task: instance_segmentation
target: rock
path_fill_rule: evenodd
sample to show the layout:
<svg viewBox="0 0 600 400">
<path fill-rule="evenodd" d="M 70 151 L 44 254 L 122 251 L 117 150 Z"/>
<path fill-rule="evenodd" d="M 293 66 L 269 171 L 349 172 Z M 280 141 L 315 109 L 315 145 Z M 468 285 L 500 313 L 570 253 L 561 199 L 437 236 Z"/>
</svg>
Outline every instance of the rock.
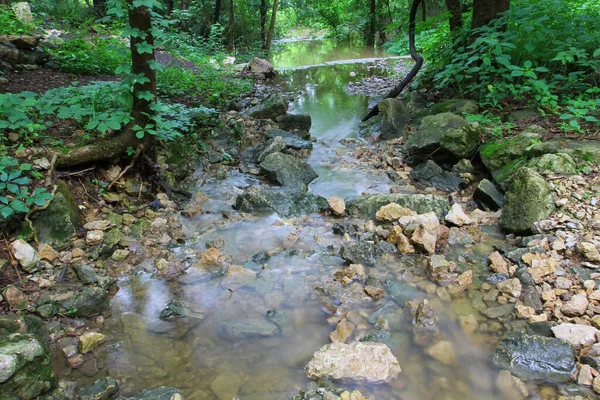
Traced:
<svg viewBox="0 0 600 400">
<path fill-rule="evenodd" d="M 494 351 L 492 359 L 497 368 L 505 369 L 522 379 L 527 380 L 539 379 L 560 382 L 567 382 L 571 380 L 571 376 L 576 370 L 575 352 L 569 343 L 556 338 L 550 338 L 541 336 L 518 333 L 504 339 Z"/>
<path fill-rule="evenodd" d="M 251 73 L 257 75 L 263 79 L 269 79 L 275 77 L 276 74 L 273 66 L 270 62 L 265 59 L 260 58 L 256 57 L 251 60 L 246 69 Z"/>
<path fill-rule="evenodd" d="M 254 213 L 277 212 L 281 217 L 285 218 L 306 215 L 327 210 L 330 206 L 325 198 L 299 190 L 292 189 L 282 190 L 262 189 L 264 190 L 250 191 L 240 195 L 236 198 L 235 208 L 242 212 Z"/>
<path fill-rule="evenodd" d="M 585 364 L 581 366 L 578 377 L 578 381 L 577 382 L 579 385 L 592 386 L 594 377 L 592 371 L 592 367 Z"/>
<path fill-rule="evenodd" d="M 465 214 L 461 205 L 457 203 L 454 203 L 445 218 L 446 222 L 449 222 L 454 225 L 459 226 L 468 225 L 472 224 L 472 220 Z"/>
<path fill-rule="evenodd" d="M 434 212 L 439 219 L 445 215 L 449 208 L 448 202 L 445 198 L 437 196 L 420 194 L 407 194 L 399 193 L 397 194 L 376 194 L 359 197 L 346 202 L 347 210 L 351 216 L 368 219 L 375 219 L 377 211 L 382 207 L 391 203 L 395 203 L 402 207 L 410 209 L 419 214 Z"/>
<path fill-rule="evenodd" d="M 44 321 L 38 317 L 31 315 L 18 316 L 16 315 L 0 315 L 0 336 L 4 337 L 14 333 L 22 333 L 43 334 L 45 328 Z"/>
<path fill-rule="evenodd" d="M 110 221 L 106 220 L 97 220 L 99 221 L 95 221 L 89 222 L 84 225 L 84 229 L 89 230 L 94 230 L 105 231 L 111 228 L 113 224 Z"/>
<path fill-rule="evenodd" d="M 82 354 L 86 354 L 93 349 L 106 340 L 106 336 L 98 332 L 88 331 L 79 336 L 79 350 Z"/>
<path fill-rule="evenodd" d="M 462 159 L 454 165 L 453 164 L 452 171 L 453 173 L 459 175 L 463 173 L 474 173 L 475 169 L 473 165 L 470 160 L 466 159 Z"/>
<path fill-rule="evenodd" d="M 0 41 L 10 42 L 18 49 L 35 49 L 39 45 L 40 41 L 40 37 L 29 36 L 9 35 L 0 36 Z"/>
<path fill-rule="evenodd" d="M 105 377 L 97 380 L 93 385 L 80 389 L 79 394 L 80 400 L 107 400 L 119 392 L 119 388 L 118 382 L 113 378 L 109 377 Z"/>
<path fill-rule="evenodd" d="M 512 279 L 508 279 L 497 284 L 497 287 L 500 292 L 508 295 L 516 299 L 520 298 L 521 293 L 521 289 L 522 289 L 520 280 L 517 277 Z"/>
<path fill-rule="evenodd" d="M 280 129 L 270 129 L 265 132 L 265 137 L 271 139 L 282 138 L 285 146 L 285 148 L 290 148 L 296 150 L 310 150 L 314 147 L 311 141 L 305 140 L 294 134 Z"/>
<path fill-rule="evenodd" d="M 111 260 L 112 259 L 116 261 L 122 261 L 126 259 L 129 256 L 130 252 L 129 250 L 125 249 L 116 249 L 111 256 Z"/>
<path fill-rule="evenodd" d="M 534 171 L 528 168 L 522 168 L 515 175 L 513 180 L 509 186 L 504 199 L 504 205 L 500 222 L 501 227 L 511 232 L 524 232 L 530 230 L 534 222 L 548 218 L 554 210 L 554 198 L 550 188 L 544 178 Z"/>
<path fill-rule="evenodd" d="M 573 175 L 577 174 L 576 165 L 572 157 L 564 152 L 560 154 L 545 154 L 541 157 L 530 160 L 527 166 L 540 173 L 546 172 L 550 172 L 568 175 Z"/>
<path fill-rule="evenodd" d="M 21 239 L 17 239 L 10 244 L 10 250 L 13 256 L 19 263 L 24 270 L 29 273 L 33 272 L 37 270 L 37 264 L 41 259 L 39 255 L 35 249 L 25 241 Z"/>
<path fill-rule="evenodd" d="M 396 244 L 399 254 L 412 254 L 415 252 L 415 248 L 411 245 L 409 239 L 402 233 L 396 233 Z"/>
<path fill-rule="evenodd" d="M 533 109 L 523 109 L 510 112 L 508 116 L 508 121 L 511 122 L 531 123 L 537 121 L 541 116 L 540 111 Z"/>
<path fill-rule="evenodd" d="M 243 319 L 232 321 L 224 321 L 221 326 L 220 335 L 229 340 L 245 340 L 249 338 L 262 338 L 274 336 L 279 333 L 279 327 L 271 321 L 264 319 L 259 319 L 256 318 L 244 320 Z"/>
<path fill-rule="evenodd" d="M 60 292 L 54 293 L 46 292 L 38 299 L 37 303 L 38 307 L 45 305 L 52 306 L 55 310 L 52 316 L 58 312 L 65 313 L 73 317 L 87 317 L 91 315 L 97 314 L 108 308 L 109 302 L 109 296 L 107 291 L 99 287 L 91 286 L 93 287 L 85 287 L 77 292 Z"/>
<path fill-rule="evenodd" d="M 230 400 L 239 398 L 238 393 L 243 386 L 247 378 L 244 374 L 238 372 L 226 371 L 219 374 L 212 382 L 210 386 L 211 391 L 214 393 L 219 400 Z"/>
<path fill-rule="evenodd" d="M 384 206 L 379 209 L 376 214 L 376 220 L 386 222 L 395 222 L 401 218 L 400 217 L 417 215 L 416 212 L 408 208 L 403 207 L 395 203 L 391 203 Z"/>
<path fill-rule="evenodd" d="M 28 2 L 19 2 L 18 3 L 14 3 L 11 7 L 17 19 L 25 24 L 32 24 L 34 21 L 30 6 Z"/>
<path fill-rule="evenodd" d="M 64 181 L 58 179 L 55 183 L 57 186 L 57 190 L 49 205 L 46 209 L 35 214 L 30 218 L 33 226 L 37 233 L 38 240 L 42 243 L 46 243 L 55 246 L 61 246 L 77 232 L 77 228 L 81 221 L 78 206 L 70 190 Z"/>
<path fill-rule="evenodd" d="M 328 197 L 327 200 L 328 203 L 330 208 L 334 215 L 339 216 L 343 216 L 345 215 L 346 207 L 344 199 L 343 199 L 339 197 Z"/>
<path fill-rule="evenodd" d="M 583 292 L 576 295 L 572 296 L 572 298 L 562 306 L 560 310 L 564 315 L 572 317 L 579 316 L 583 315 L 587 309 L 589 302 L 585 293 Z"/>
<path fill-rule="evenodd" d="M 409 173 L 412 179 L 426 186 L 432 186 L 440 190 L 448 192 L 453 192 L 466 187 L 469 182 L 449 172 L 444 170 L 432 160 L 429 160 L 415 168 Z"/>
<path fill-rule="evenodd" d="M 428 110 L 431 114 L 437 114 L 451 112 L 449 113 L 464 114 L 478 114 L 479 108 L 477 102 L 473 100 L 469 99 L 452 99 L 448 100 L 445 100 L 435 104 Z"/>
<path fill-rule="evenodd" d="M 264 100 L 259 104 L 248 109 L 245 113 L 249 116 L 253 118 L 262 119 L 274 119 L 277 117 L 286 113 L 288 106 L 288 102 L 282 98 L 279 94 L 273 94 Z"/>
<path fill-rule="evenodd" d="M 268 155 L 260 165 L 261 172 L 266 175 L 269 179 L 273 180 L 282 185 L 296 189 L 305 190 L 308 188 L 308 184 L 318 177 L 312 167 L 302 160 L 292 156 L 281 153 L 273 153 Z"/>
<path fill-rule="evenodd" d="M 426 353 L 436 360 L 440 362 L 445 365 L 456 365 L 457 363 L 456 356 L 454 351 L 454 347 L 451 342 L 443 340 L 438 342 L 426 349 Z"/>
<path fill-rule="evenodd" d="M 400 100 L 393 98 L 388 98 L 381 101 L 378 105 L 380 113 L 382 117 L 381 139 L 386 140 L 403 137 L 406 135 L 406 126 L 410 119 L 410 111 Z"/>
<path fill-rule="evenodd" d="M 447 288 L 448 294 L 455 297 L 462 293 L 472 284 L 473 278 L 473 270 L 467 270 L 458 276 Z"/>
<path fill-rule="evenodd" d="M 276 121 L 282 130 L 294 132 L 298 132 L 300 137 L 305 138 L 309 137 L 309 134 L 312 122 L 311 116 L 308 114 L 286 114 L 277 116 Z"/>
<path fill-rule="evenodd" d="M 500 392 L 504 399 L 509 400 L 524 400 L 529 394 L 527 388 L 519 378 L 513 377 L 511 373 L 507 370 L 503 370 L 499 372 L 498 377 L 496 381 L 496 387 Z"/>
<path fill-rule="evenodd" d="M 406 143 L 409 153 L 414 156 L 421 156 L 429 154 L 440 146 L 440 141 L 445 132 L 451 129 L 461 128 L 469 123 L 463 118 L 455 114 L 449 113 L 441 113 L 433 116 L 427 116 L 422 119 L 421 123 L 413 133 L 408 138 Z"/>
<path fill-rule="evenodd" d="M 490 269 L 495 273 L 503 274 L 508 275 L 509 271 L 508 270 L 508 264 L 506 260 L 502 256 L 499 252 L 496 251 L 490 254 L 489 258 L 490 264 Z"/>
<path fill-rule="evenodd" d="M 452 159 L 457 160 L 468 158 L 471 158 L 479 148 L 481 139 L 480 129 L 469 125 L 467 125 L 460 128 L 450 129 L 443 134 L 440 140 L 440 146 L 443 153 L 449 155 Z"/>
<path fill-rule="evenodd" d="M 14 44 L 7 41 L 0 41 L 0 61 L 3 63 L 2 70 L 9 71 L 18 64 L 19 51 Z M 4 66 L 5 63 L 8 67 Z"/>
<path fill-rule="evenodd" d="M 374 384 L 387 383 L 397 376 L 401 371 L 400 365 L 387 346 L 381 343 L 370 343 L 356 342 L 351 344 L 335 343 L 326 345 L 316 352 L 306 367 L 307 375 L 313 379 L 329 378 L 355 384 Z"/>
<path fill-rule="evenodd" d="M 540 134 L 529 132 L 525 132 L 516 136 L 492 140 L 487 142 L 481 146 L 480 153 L 481 159 L 485 166 L 492 172 L 501 170 L 519 160 L 523 160 L 527 153 L 535 144 L 540 142 Z"/>
<path fill-rule="evenodd" d="M 365 280 L 367 276 L 364 267 L 360 264 L 350 264 L 350 265 L 335 273 L 334 275 L 336 279 L 343 282 L 345 279 L 349 283 L 353 281 L 353 280 L 357 280 L 361 281 Z"/>
<path fill-rule="evenodd" d="M 90 246 L 94 246 L 99 244 L 103 242 L 104 236 L 104 232 L 102 231 L 97 230 L 95 231 L 88 231 L 86 235 L 86 244 Z"/>
<path fill-rule="evenodd" d="M 389 279 L 384 280 L 384 286 L 389 296 L 401 307 L 405 306 L 406 302 L 411 301 L 422 299 L 424 297 L 424 293 L 413 287 L 412 287 L 405 283 L 397 280 Z"/>
<path fill-rule="evenodd" d="M 218 265 L 222 264 L 225 260 L 225 258 L 221 252 L 217 248 L 212 247 L 201 253 L 198 264 L 203 265 Z"/>
<path fill-rule="evenodd" d="M 416 247 L 427 254 L 431 254 L 435 253 L 435 249 L 437 238 L 436 230 L 430 228 L 423 224 L 419 224 L 413 233 L 410 239 L 412 244 Z"/>
<path fill-rule="evenodd" d="M 576 249 L 579 253 L 585 257 L 588 261 L 595 262 L 600 262 L 600 252 L 598 249 L 593 243 L 581 241 L 577 243 Z"/>
<path fill-rule="evenodd" d="M 52 368 L 50 353 L 46 346 L 34 335 L 17 333 L 0 337 L 0 392 L 5 399 L 34 399 L 52 389 L 56 384 L 56 379 Z"/>
<path fill-rule="evenodd" d="M 223 277 L 221 283 L 221 287 L 234 291 L 252 282 L 256 277 L 256 272 L 247 269 L 237 265 L 230 265 L 227 269 Z"/>
<path fill-rule="evenodd" d="M 473 195 L 473 199 L 483 207 L 487 210 L 495 211 L 502 208 L 504 200 L 504 196 L 490 180 L 483 179 L 478 185 Z"/>
<path fill-rule="evenodd" d="M 275 153 L 281 153 L 286 147 L 285 141 L 282 136 L 278 136 L 266 142 L 260 149 L 256 158 L 257 163 L 262 163 L 268 155 Z"/>
<path fill-rule="evenodd" d="M 340 250 L 340 257 L 352 264 L 362 264 L 368 266 L 372 266 L 376 264 L 376 260 L 381 257 L 387 252 L 395 252 L 395 247 L 391 246 L 387 243 L 383 242 L 376 243 L 368 241 L 359 241 L 358 243 L 345 246 L 342 246 Z"/>
<path fill-rule="evenodd" d="M 180 390 L 173 387 L 168 387 L 162 386 L 160 387 L 144 391 L 140 393 L 134 397 L 125 399 L 118 399 L 121 400 L 183 400 L 183 398 Z"/>
<path fill-rule="evenodd" d="M 585 325 L 568 323 L 562 323 L 551 328 L 552 331 L 556 338 L 561 339 L 571 344 L 576 349 L 580 349 L 584 347 L 587 347 L 597 342 L 596 336 L 600 331 L 594 327 Z"/>
<path fill-rule="evenodd" d="M 549 153 L 554 154 L 562 154 L 562 153 L 570 155 L 573 159 L 577 159 L 596 163 L 600 162 L 600 141 L 596 140 L 581 140 L 568 138 L 557 137 L 545 142 L 538 142 L 530 151 L 531 156 L 542 156 Z"/>
<path fill-rule="evenodd" d="M 336 327 L 336 330 L 329 335 L 331 341 L 335 343 L 338 342 L 342 343 L 346 342 L 349 337 L 351 336 L 355 329 L 355 325 L 351 322 L 345 319 L 344 319 L 338 323 Z"/>
<path fill-rule="evenodd" d="M 6 289 L 4 295 L 7 303 L 12 310 L 21 310 L 27 308 L 27 298 L 23 292 L 14 286 L 11 286 Z"/>
<path fill-rule="evenodd" d="M 46 260 L 50 262 L 54 262 L 59 256 L 59 253 L 51 246 L 47 244 L 43 243 L 38 246 L 38 253 L 41 259 L 42 259 Z"/>
</svg>

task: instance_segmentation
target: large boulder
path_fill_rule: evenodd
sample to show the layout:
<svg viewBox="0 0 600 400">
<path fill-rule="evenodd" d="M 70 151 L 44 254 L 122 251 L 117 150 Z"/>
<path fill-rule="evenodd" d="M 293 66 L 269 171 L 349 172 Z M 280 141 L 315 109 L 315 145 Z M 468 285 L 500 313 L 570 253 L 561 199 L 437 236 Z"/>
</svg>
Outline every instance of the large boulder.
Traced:
<svg viewBox="0 0 600 400">
<path fill-rule="evenodd" d="M 57 189 L 54 197 L 48 207 L 31 218 L 33 226 L 37 233 L 37 237 L 40 242 L 49 244 L 53 246 L 62 246 L 71 237 L 76 233 L 77 228 L 81 221 L 78 206 L 70 190 L 63 180 L 56 181 Z"/>
<path fill-rule="evenodd" d="M 495 349 L 492 360 L 498 368 L 509 370 L 513 374 L 522 379 L 529 380 L 538 379 L 549 380 L 557 382 L 568 382 L 576 370 L 575 350 L 565 341 L 555 338 L 519 333 L 504 339 Z"/>
<path fill-rule="evenodd" d="M 437 103 L 430 107 L 428 111 L 432 114 L 436 114 L 449 112 L 459 114 L 477 114 L 479 110 L 477 102 L 473 100 L 469 99 L 450 99 Z"/>
<path fill-rule="evenodd" d="M 406 136 L 406 126 L 410 119 L 410 111 L 400 100 L 393 98 L 389 98 L 381 101 L 378 105 L 379 110 L 382 117 L 381 139 L 387 140 Z"/>
<path fill-rule="evenodd" d="M 399 362 L 388 347 L 384 343 L 358 342 L 347 344 L 338 342 L 326 345 L 316 352 L 306 367 L 307 375 L 313 379 L 329 378 L 355 384 L 377 384 L 389 382 L 401 372 Z"/>
<path fill-rule="evenodd" d="M 87 317 L 101 312 L 108 308 L 109 302 L 109 295 L 107 291 L 99 287 L 87 287 L 76 292 L 59 290 L 56 292 L 46 292 L 37 300 L 38 311 L 45 317 L 60 313 L 75 317 Z"/>
<path fill-rule="evenodd" d="M 412 179 L 426 186 L 432 186 L 442 191 L 451 192 L 457 191 L 468 186 L 468 181 L 461 178 L 448 171 L 443 170 L 438 164 L 431 160 L 430 160 L 418 166 L 411 171 L 410 175 Z"/>
<path fill-rule="evenodd" d="M 297 150 L 310 150 L 314 147 L 311 141 L 305 140 L 298 136 L 292 133 L 279 129 L 270 129 L 265 132 L 265 138 L 273 139 L 279 137 L 283 139 L 286 147 Z"/>
<path fill-rule="evenodd" d="M 261 79 L 269 79 L 275 77 L 276 74 L 273 65 L 267 60 L 255 57 L 248 65 L 245 70 L 250 73 Z"/>
<path fill-rule="evenodd" d="M 464 118 L 452 113 L 442 113 L 440 114 L 424 117 L 414 133 L 410 135 L 406 143 L 409 153 L 414 156 L 421 156 L 429 154 L 435 150 L 440 146 L 440 141 L 444 133 L 452 129 L 461 128 L 469 124 Z"/>
<path fill-rule="evenodd" d="M 509 186 L 504 198 L 503 206 L 500 224 L 503 229 L 516 233 L 529 231 L 533 223 L 548 218 L 554 210 L 554 198 L 550 188 L 545 179 L 536 172 L 529 168 L 522 168 L 514 175 L 513 180 Z"/>
<path fill-rule="evenodd" d="M 566 153 L 561 153 L 557 154 L 545 154 L 541 157 L 530 160 L 527 166 L 541 173 L 546 172 L 552 172 L 567 175 L 572 175 L 577 174 L 576 165 L 572 157 Z"/>
<path fill-rule="evenodd" d="M 585 161 L 600 162 L 600 141 L 596 140 L 577 140 L 559 137 L 545 142 L 539 142 L 532 148 L 530 152 L 532 156 L 541 156 L 545 154 L 552 153 L 554 154 L 563 153 L 569 154 L 572 158 Z"/>
<path fill-rule="evenodd" d="M 19 55 L 19 51 L 15 45 L 8 41 L 0 41 L 0 61 L 6 62 L 8 64 L 13 67 L 18 64 Z"/>
<path fill-rule="evenodd" d="M 540 135 L 532 132 L 524 132 L 516 136 L 492 140 L 487 142 L 481 146 L 480 153 L 481 159 L 484 164 L 491 172 L 503 170 L 515 163 L 523 160 L 528 152 L 535 144 L 540 142 Z"/>
<path fill-rule="evenodd" d="M 15 333 L 25 333 L 40 334 L 43 330 L 43 320 L 38 317 L 31 315 L 23 315 L 19 316 L 15 315 L 0 315 L 0 336 L 6 336 Z"/>
<path fill-rule="evenodd" d="M 41 39 L 40 37 L 28 36 L 9 35 L 0 36 L 0 41 L 9 42 L 13 44 L 17 49 L 35 49 L 39 44 Z"/>
<path fill-rule="evenodd" d="M 288 103 L 281 95 L 277 94 L 273 94 L 265 99 L 260 103 L 248 109 L 245 113 L 251 117 L 261 119 L 271 119 L 275 120 L 275 118 L 286 113 L 288 107 Z"/>
<path fill-rule="evenodd" d="M 308 163 L 298 158 L 282 153 L 272 153 L 265 157 L 264 161 L 260 165 L 261 172 L 270 179 L 284 186 L 297 189 L 307 190 L 308 184 L 318 177 L 316 173 Z"/>
<path fill-rule="evenodd" d="M 11 400 L 34 399 L 38 396 L 51 390 L 56 384 L 56 379 L 52 367 L 50 353 L 46 346 L 34 335 L 18 333 L 0 337 L 0 391 L 2 399 Z"/>
<path fill-rule="evenodd" d="M 449 209 L 448 201 L 442 197 L 432 195 L 395 193 L 396 194 L 376 194 L 359 197 L 350 200 L 346 202 L 347 210 L 349 215 L 366 219 L 375 219 L 377 211 L 382 207 L 391 203 L 395 203 L 402 207 L 408 208 L 420 214 L 434 212 L 438 218 L 442 218 L 446 214 Z"/>
<path fill-rule="evenodd" d="M 312 120 L 310 114 L 285 114 L 277 117 L 275 121 L 276 121 L 281 129 L 286 131 L 295 132 L 302 138 L 306 139 L 310 136 L 309 132 L 312 124 Z"/>
<path fill-rule="evenodd" d="M 328 210 L 329 204 L 325 198 L 301 190 L 293 189 L 280 190 L 268 189 L 250 191 L 239 195 L 236 200 L 235 208 L 242 212 L 253 213 L 270 213 L 275 212 L 285 218 L 305 215 Z"/>
<path fill-rule="evenodd" d="M 444 155 L 448 155 L 455 160 L 466 159 L 471 158 L 475 153 L 479 147 L 481 138 L 480 128 L 469 125 L 465 125 L 464 127 L 447 130 L 442 136 L 440 140 L 441 149 Z"/>
</svg>

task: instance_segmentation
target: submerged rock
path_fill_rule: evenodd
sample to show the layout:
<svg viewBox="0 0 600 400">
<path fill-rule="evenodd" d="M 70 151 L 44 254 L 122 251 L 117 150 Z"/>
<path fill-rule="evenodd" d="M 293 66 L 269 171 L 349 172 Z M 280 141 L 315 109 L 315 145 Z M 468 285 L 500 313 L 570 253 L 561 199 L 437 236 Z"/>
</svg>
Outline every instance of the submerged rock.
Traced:
<svg viewBox="0 0 600 400">
<path fill-rule="evenodd" d="M 329 378 L 355 384 L 374 384 L 387 383 L 397 376 L 401 371 L 399 363 L 387 346 L 382 343 L 370 343 L 356 342 L 351 344 L 337 343 L 332 343 L 324 346 L 314 354 L 311 360 L 306 367 L 307 375 L 313 379 Z"/>
<path fill-rule="evenodd" d="M 301 190 L 293 189 L 262 189 L 241 194 L 236 198 L 235 208 L 242 212 L 255 213 L 269 213 L 276 212 L 283 218 L 306 215 L 328 210 L 329 204 L 325 198 Z"/>
<path fill-rule="evenodd" d="M 533 223 L 548 218 L 554 210 L 554 198 L 552 192 L 545 179 L 536 172 L 528 168 L 523 168 L 518 171 L 510 185 L 505 195 L 500 223 L 501 227 L 511 232 L 522 232 L 530 230 Z"/>
<path fill-rule="evenodd" d="M 46 346 L 40 342 L 36 336 L 29 334 L 16 334 L 0 337 L 0 397 L 9 400 L 34 399 L 38 396 L 51 390 L 56 384 L 56 379 L 52 367 L 50 353 Z"/>
<path fill-rule="evenodd" d="M 80 389 L 79 396 L 81 400 L 107 400 L 116 394 L 119 390 L 119 386 L 117 381 L 113 378 L 109 377 L 105 377 L 97 380 L 93 385 Z"/>
<path fill-rule="evenodd" d="M 368 219 L 375 219 L 377 211 L 382 207 L 391 203 L 395 203 L 402 207 L 410 209 L 419 214 L 434 212 L 438 218 L 443 217 L 449 209 L 449 205 L 446 199 L 442 197 L 432 195 L 395 193 L 396 194 L 376 194 L 359 197 L 350 200 L 346 203 L 348 213 L 352 216 Z"/>
<path fill-rule="evenodd" d="M 576 369 L 575 351 L 568 343 L 559 339 L 520 333 L 504 339 L 498 346 L 494 352 L 492 360 L 498 368 L 505 369 L 522 379 L 528 380 L 537 379 L 545 379 L 557 382 L 567 382 L 571 380 L 570 375 L 575 373 Z"/>
<path fill-rule="evenodd" d="M 265 157 L 264 161 L 260 164 L 261 172 L 266 175 L 269 179 L 273 180 L 282 185 L 296 189 L 307 190 L 308 184 L 319 177 L 309 164 L 302 160 L 292 156 L 281 153 L 272 153 Z"/>
<path fill-rule="evenodd" d="M 387 253 L 396 252 L 396 247 L 386 242 L 382 242 L 376 243 L 368 241 L 359 241 L 358 243 L 346 246 L 342 246 L 340 250 L 340 257 L 352 264 L 361 264 L 369 266 L 375 265 L 377 259 Z"/>
<path fill-rule="evenodd" d="M 119 399 L 122 400 L 182 400 L 183 398 L 180 390 L 174 387 L 161 386 L 161 387 L 156 388 L 144 391 L 133 397 Z"/>
<path fill-rule="evenodd" d="M 247 338 L 257 337 L 261 338 L 270 337 L 278 334 L 280 330 L 276 324 L 268 320 L 255 318 L 256 319 L 252 319 L 229 321 L 224 321 L 221 326 L 220 332 L 223 337 L 230 340 L 239 340 Z"/>
</svg>

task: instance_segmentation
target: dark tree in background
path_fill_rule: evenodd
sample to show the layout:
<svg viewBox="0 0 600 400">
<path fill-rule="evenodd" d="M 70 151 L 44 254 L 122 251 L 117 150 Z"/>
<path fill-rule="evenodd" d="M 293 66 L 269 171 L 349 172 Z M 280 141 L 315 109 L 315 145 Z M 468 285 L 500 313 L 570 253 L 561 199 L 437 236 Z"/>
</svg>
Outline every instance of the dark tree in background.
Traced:
<svg viewBox="0 0 600 400">
<path fill-rule="evenodd" d="M 219 22 L 221 11 L 221 7 L 222 1 L 220 0 L 215 0 L 215 7 L 214 11 L 213 24 L 215 24 Z"/>
<path fill-rule="evenodd" d="M 473 0 L 473 13 L 471 29 L 475 29 L 487 25 L 492 20 L 498 17 L 502 13 L 510 9 L 510 0 Z"/>
<path fill-rule="evenodd" d="M 446 7 L 450 13 L 449 23 L 450 31 L 452 32 L 456 32 L 461 29 L 463 23 L 462 14 L 462 8 L 460 0 L 445 0 Z"/>
<path fill-rule="evenodd" d="M 266 45 L 266 31 L 265 26 L 266 28 L 267 10 L 267 5 L 266 0 L 261 0 L 260 7 L 259 12 L 260 10 L 260 30 L 261 42 L 263 49 Z"/>
<path fill-rule="evenodd" d="M 273 0 L 273 5 L 270 23 L 267 35 L 266 44 L 265 42 L 264 50 L 268 53 L 269 53 L 274 33 L 276 21 L 277 7 L 278 9 L 279 0 Z"/>
</svg>

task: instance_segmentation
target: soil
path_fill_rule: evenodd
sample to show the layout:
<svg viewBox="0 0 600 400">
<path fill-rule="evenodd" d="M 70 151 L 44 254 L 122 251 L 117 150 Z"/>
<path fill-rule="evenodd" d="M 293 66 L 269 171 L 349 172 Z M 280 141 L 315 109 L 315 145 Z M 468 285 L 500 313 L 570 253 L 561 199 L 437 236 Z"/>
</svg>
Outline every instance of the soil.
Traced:
<svg viewBox="0 0 600 400">
<path fill-rule="evenodd" d="M 7 72 L 5 76 L 9 82 L 0 86 L 0 93 L 18 93 L 26 91 L 37 93 L 43 93 L 49 90 L 72 85 L 77 86 L 83 86 L 95 81 L 117 81 L 119 78 L 113 75 L 82 75 L 69 73 L 47 69 L 29 70 Z"/>
</svg>

